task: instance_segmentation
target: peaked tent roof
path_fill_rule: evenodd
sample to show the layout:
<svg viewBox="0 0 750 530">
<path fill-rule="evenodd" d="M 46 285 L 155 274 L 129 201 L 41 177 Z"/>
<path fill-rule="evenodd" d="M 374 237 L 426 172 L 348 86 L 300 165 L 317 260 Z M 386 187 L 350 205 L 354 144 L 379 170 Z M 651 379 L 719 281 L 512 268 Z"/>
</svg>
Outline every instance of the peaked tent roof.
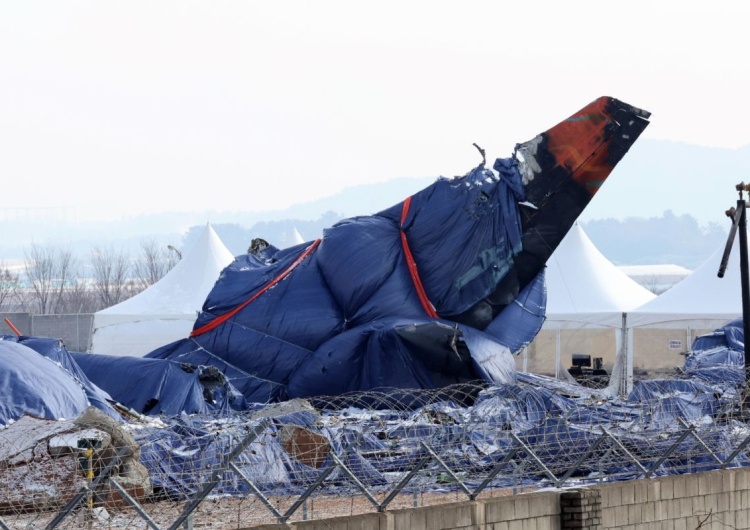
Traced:
<svg viewBox="0 0 750 530">
<path fill-rule="evenodd" d="M 234 257 L 220 239 L 212 227 L 208 224 L 192 248 L 187 251 L 175 267 L 156 283 L 132 298 L 98 312 L 94 316 L 94 327 L 91 352 L 104 354 L 141 356 L 159 347 L 188 336 L 207 296 L 224 268 L 233 261 Z"/>
<path fill-rule="evenodd" d="M 621 312 L 633 309 L 655 298 L 655 295 L 630 278 L 604 256 L 587 236 L 579 224 L 575 223 L 548 261 L 546 274 L 547 288 L 547 316 L 552 319 L 557 314 Z"/>
<path fill-rule="evenodd" d="M 296 227 L 294 227 L 291 232 L 291 246 L 302 244 L 306 242 L 299 232 Z"/>
<path fill-rule="evenodd" d="M 730 320 L 742 315 L 739 233 L 735 238 L 723 279 L 718 277 L 718 271 L 727 242 L 723 241 L 709 258 L 691 274 L 679 283 L 653 300 L 640 306 L 629 313 L 628 321 L 631 326 L 639 326 L 679 320 Z"/>
</svg>

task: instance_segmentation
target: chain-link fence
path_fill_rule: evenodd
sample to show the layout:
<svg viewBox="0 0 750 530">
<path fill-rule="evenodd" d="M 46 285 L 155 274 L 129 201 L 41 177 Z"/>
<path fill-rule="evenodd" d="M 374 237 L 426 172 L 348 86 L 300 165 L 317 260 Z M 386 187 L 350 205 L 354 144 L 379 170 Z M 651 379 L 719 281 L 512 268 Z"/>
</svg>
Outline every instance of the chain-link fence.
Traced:
<svg viewBox="0 0 750 530">
<path fill-rule="evenodd" d="M 135 415 L 120 423 L 91 408 L 74 420 L 48 421 L 25 417 L 0 431 L 0 528 L 184 528 L 244 528 L 260 524 L 323 518 L 511 494 L 543 488 L 553 488 L 749 465 L 750 437 L 741 385 L 710 386 L 688 378 L 640 381 L 628 398 L 619 398 L 604 391 L 521 373 L 515 385 L 466 384 L 431 392 L 395 390 L 302 400 L 258 407 L 251 411 L 210 416 L 144 417 Z"/>
</svg>

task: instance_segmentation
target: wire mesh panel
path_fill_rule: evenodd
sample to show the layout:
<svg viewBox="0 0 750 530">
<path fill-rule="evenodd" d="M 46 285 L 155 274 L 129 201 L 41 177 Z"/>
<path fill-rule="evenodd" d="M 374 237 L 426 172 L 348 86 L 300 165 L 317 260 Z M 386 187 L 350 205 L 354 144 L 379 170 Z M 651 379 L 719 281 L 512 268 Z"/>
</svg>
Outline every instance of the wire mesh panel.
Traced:
<svg viewBox="0 0 750 530">
<path fill-rule="evenodd" d="M 240 413 L 126 418 L 120 423 L 91 408 L 74 420 L 51 421 L 25 417 L 0 431 L 0 528 L 179 528 L 192 524 L 207 528 L 240 528 L 259 524 L 296 521 L 515 494 L 540 488 L 572 486 L 748 465 L 750 439 L 742 384 L 717 386 L 692 378 L 638 381 L 628 398 L 619 398 L 602 390 L 529 374 L 519 374 L 515 385 L 466 384 L 433 391 L 386 390 L 265 405 Z"/>
</svg>

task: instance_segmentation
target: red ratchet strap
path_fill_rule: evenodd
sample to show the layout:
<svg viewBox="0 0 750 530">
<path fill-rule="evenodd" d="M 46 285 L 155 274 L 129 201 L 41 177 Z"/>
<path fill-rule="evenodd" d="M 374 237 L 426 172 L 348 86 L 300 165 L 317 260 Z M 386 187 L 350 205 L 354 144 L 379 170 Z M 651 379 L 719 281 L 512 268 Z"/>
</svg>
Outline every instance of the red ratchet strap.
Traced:
<svg viewBox="0 0 750 530">
<path fill-rule="evenodd" d="M 281 281 L 286 277 L 317 248 L 322 239 L 317 239 L 291 264 L 283 271 L 264 286 L 250 298 L 229 312 L 218 317 L 198 329 L 194 330 L 189 334 L 191 338 L 207 332 L 217 327 L 239 312 L 265 292 Z"/>
<path fill-rule="evenodd" d="M 408 197 L 403 204 L 401 219 L 400 234 L 404 253 L 411 278 L 417 292 L 420 301 L 427 315 L 433 318 L 439 318 L 425 291 L 419 276 L 416 263 L 411 252 L 406 235 L 403 228 L 409 209 L 412 197 Z"/>
</svg>

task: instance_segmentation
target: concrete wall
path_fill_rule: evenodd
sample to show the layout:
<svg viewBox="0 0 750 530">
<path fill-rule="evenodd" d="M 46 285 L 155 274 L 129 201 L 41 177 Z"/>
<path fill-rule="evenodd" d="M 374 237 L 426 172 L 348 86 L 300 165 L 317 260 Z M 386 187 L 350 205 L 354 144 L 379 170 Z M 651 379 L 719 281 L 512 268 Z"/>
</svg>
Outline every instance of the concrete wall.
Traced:
<svg viewBox="0 0 750 530">
<path fill-rule="evenodd" d="M 560 530 L 560 511 L 559 494 L 555 492 L 541 492 L 521 495 L 445 504 L 420 508 L 397 510 L 369 514 L 292 523 L 285 525 L 263 525 L 252 528 L 270 530 L 292 529 L 299 530 L 438 530 L 449 529 L 472 530 Z"/>
<path fill-rule="evenodd" d="M 369 514 L 292 523 L 285 525 L 264 525 L 251 528 L 271 530 L 291 529 L 306 530 L 556 530 L 580 529 L 585 530 L 652 530 L 733 529 L 750 528 L 750 468 L 734 469 L 620 482 L 580 488 L 541 492 Z"/>
<path fill-rule="evenodd" d="M 91 344 L 91 337 L 93 322 L 93 314 L 45 315 L 32 315 L 28 313 L 0 313 L 0 334 L 14 334 L 13 330 L 5 323 L 4 318 L 8 318 L 15 327 L 24 335 L 29 336 L 48 337 L 62 339 L 68 351 L 89 351 Z"/>
<path fill-rule="evenodd" d="M 663 477 L 650 480 L 641 480 L 601 486 L 597 488 L 601 497 L 602 528 L 630 530 L 640 529 L 649 530 L 667 529 L 684 530 L 699 528 L 731 529 L 750 528 L 750 468 L 740 468 L 728 470 Z"/>
</svg>

